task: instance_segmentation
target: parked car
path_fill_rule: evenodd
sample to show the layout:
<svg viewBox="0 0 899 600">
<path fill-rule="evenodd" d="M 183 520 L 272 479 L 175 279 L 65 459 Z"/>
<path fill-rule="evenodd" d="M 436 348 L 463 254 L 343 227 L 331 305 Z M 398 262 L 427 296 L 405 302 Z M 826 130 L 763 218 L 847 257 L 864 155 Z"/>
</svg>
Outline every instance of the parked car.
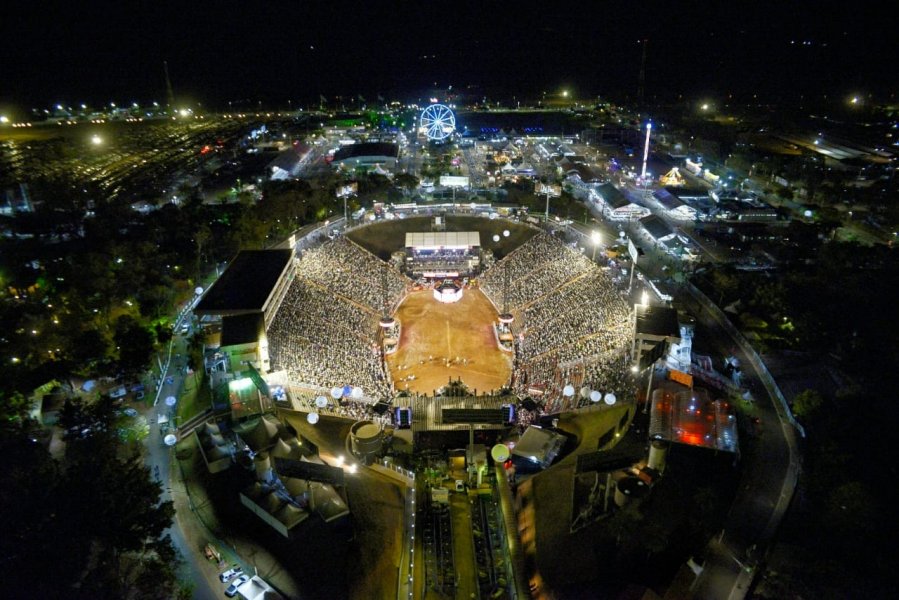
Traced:
<svg viewBox="0 0 899 600">
<path fill-rule="evenodd" d="M 223 583 L 227 582 L 242 572 L 242 567 L 235 564 L 229 569 L 220 574 L 220 579 Z"/>
<path fill-rule="evenodd" d="M 231 597 L 236 596 L 238 588 L 249 580 L 248 576 L 244 574 L 234 579 L 226 590 L 225 593 L 226 596 Z"/>
</svg>

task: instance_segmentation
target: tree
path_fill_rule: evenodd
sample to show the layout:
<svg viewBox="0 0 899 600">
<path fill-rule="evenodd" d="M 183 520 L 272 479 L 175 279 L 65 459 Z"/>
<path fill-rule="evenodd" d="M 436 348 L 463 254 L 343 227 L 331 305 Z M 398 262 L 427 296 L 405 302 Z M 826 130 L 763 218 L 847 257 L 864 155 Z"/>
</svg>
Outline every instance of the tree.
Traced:
<svg viewBox="0 0 899 600">
<path fill-rule="evenodd" d="M 0 392 L 0 447 L 5 463 L 0 472 L 0 545 L 0 556 L 3 562 L 5 583 L 13 590 L 28 590 L 32 597 L 65 597 L 64 594 L 49 594 L 47 585 L 55 585 L 59 578 L 67 577 L 78 570 L 70 568 L 64 556 L 60 556 L 61 550 L 70 548 L 69 539 L 57 544 L 59 499 L 57 495 L 60 475 L 58 466 L 43 444 L 35 442 L 39 424 L 27 418 L 27 401 L 21 394 L 4 395 Z M 48 567 L 52 567 L 52 577 L 48 577 Z"/>
<path fill-rule="evenodd" d="M 212 238 L 212 232 L 208 225 L 204 223 L 198 227 L 194 233 L 194 241 L 196 248 L 196 268 L 197 272 L 200 272 L 203 263 L 204 251 L 207 245 Z"/>
<path fill-rule="evenodd" d="M 16 594 L 36 598 L 146 598 L 173 597 L 179 593 L 174 570 L 177 564 L 176 551 L 164 531 L 172 525 L 173 508 L 171 502 L 160 502 L 161 485 L 150 478 L 150 474 L 134 450 L 124 446 L 117 435 L 115 407 L 109 397 L 103 397 L 90 404 L 78 399 L 67 402 L 60 416 L 60 424 L 67 433 L 66 453 L 61 463 L 52 458 L 43 445 L 35 442 L 27 419 L 19 408 L 24 404 L 21 398 L 0 398 L 0 449 L 8 462 L 0 472 L 0 555 L 3 559 L 5 584 Z"/>
<path fill-rule="evenodd" d="M 163 323 L 156 323 L 153 328 L 157 341 L 160 345 L 168 343 L 172 339 L 173 335 L 171 328 Z"/>
<path fill-rule="evenodd" d="M 205 347 L 204 336 L 200 333 L 195 333 L 188 339 L 187 350 L 188 365 L 194 370 L 198 370 L 203 368 L 203 352 Z"/>
<path fill-rule="evenodd" d="M 712 273 L 712 285 L 717 296 L 718 294 L 719 304 L 723 303 L 725 299 L 733 298 L 739 290 L 740 282 L 737 276 L 733 272 L 721 269 L 715 269 Z"/>
<path fill-rule="evenodd" d="M 129 315 L 123 315 L 116 321 L 114 339 L 116 345 L 118 349 L 120 367 L 128 374 L 132 374 L 145 370 L 154 349 L 155 340 L 151 331 Z"/>
<path fill-rule="evenodd" d="M 787 200 L 792 200 L 794 196 L 794 192 L 789 188 L 783 187 L 777 190 L 777 195 Z"/>
<path fill-rule="evenodd" d="M 103 396 L 91 405 L 79 400 L 68 401 L 60 416 L 60 424 L 67 433 L 66 470 L 59 486 L 67 492 L 60 499 L 65 503 L 64 514 L 70 522 L 77 523 L 77 531 L 66 532 L 75 539 L 86 538 L 88 551 L 82 558 L 82 575 L 78 596 L 86 598 L 141 598 L 173 595 L 175 587 L 176 552 L 168 536 L 163 537 L 163 532 L 171 526 L 174 513 L 172 501 L 160 502 L 161 484 L 151 478 L 136 449 L 124 447 L 117 433 L 117 419 L 112 399 Z"/>
<path fill-rule="evenodd" d="M 813 420 L 818 416 L 824 404 L 824 400 L 820 394 L 814 390 L 804 390 L 795 397 L 792 404 L 792 410 L 794 415 L 799 418 L 805 420 Z"/>
<path fill-rule="evenodd" d="M 108 347 L 108 342 L 100 331 L 92 327 L 81 332 L 73 339 L 71 349 L 72 357 L 79 367 L 83 368 L 91 364 L 102 360 L 107 357 Z"/>
<path fill-rule="evenodd" d="M 400 188 L 405 190 L 408 194 L 417 189 L 420 183 L 419 179 L 414 175 L 407 173 L 400 173 L 395 176 L 394 181 L 395 185 Z"/>
</svg>

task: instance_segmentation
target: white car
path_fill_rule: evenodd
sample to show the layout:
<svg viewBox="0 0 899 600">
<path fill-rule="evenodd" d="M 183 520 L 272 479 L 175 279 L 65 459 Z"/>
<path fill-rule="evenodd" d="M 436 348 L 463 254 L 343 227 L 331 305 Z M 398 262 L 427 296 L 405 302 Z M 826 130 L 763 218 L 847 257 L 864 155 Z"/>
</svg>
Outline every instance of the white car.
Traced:
<svg viewBox="0 0 899 600">
<path fill-rule="evenodd" d="M 225 596 L 231 597 L 236 596 L 238 588 L 249 580 L 249 575 L 242 574 L 231 582 L 231 583 L 225 592 Z"/>
<path fill-rule="evenodd" d="M 220 579 L 222 583 L 227 582 L 242 572 L 242 567 L 234 564 L 231 568 L 220 574 Z"/>
</svg>

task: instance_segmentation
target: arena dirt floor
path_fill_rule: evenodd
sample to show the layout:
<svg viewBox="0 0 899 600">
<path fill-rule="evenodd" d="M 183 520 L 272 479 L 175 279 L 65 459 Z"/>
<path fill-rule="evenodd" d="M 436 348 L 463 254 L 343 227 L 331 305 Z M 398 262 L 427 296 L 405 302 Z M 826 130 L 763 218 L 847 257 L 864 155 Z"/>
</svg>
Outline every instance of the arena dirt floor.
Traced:
<svg viewBox="0 0 899 600">
<path fill-rule="evenodd" d="M 509 381 L 512 365 L 511 354 L 499 349 L 492 325 L 498 313 L 479 289 L 464 289 L 462 300 L 452 304 L 441 303 L 434 299 L 432 290 L 413 291 L 398 308 L 395 317 L 401 324 L 402 330 L 398 350 L 386 358 L 396 389 L 432 395 L 434 391 L 446 385 L 450 379 L 460 378 L 470 389 L 485 392 L 501 388 Z"/>
</svg>

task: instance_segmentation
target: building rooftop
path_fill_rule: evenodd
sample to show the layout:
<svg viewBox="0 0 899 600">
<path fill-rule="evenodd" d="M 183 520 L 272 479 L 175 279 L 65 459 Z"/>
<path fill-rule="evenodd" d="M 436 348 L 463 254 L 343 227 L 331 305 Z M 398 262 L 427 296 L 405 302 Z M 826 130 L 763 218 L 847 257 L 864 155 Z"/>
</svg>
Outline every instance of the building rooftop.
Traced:
<svg viewBox="0 0 899 600">
<path fill-rule="evenodd" d="M 701 388 L 690 389 L 679 385 L 666 382 L 652 393 L 652 407 L 650 420 L 649 433 L 651 439 L 658 439 L 729 452 L 736 452 L 738 448 L 738 438 L 734 408 L 725 400 L 712 401 L 707 391 Z"/>
<path fill-rule="evenodd" d="M 533 426 L 529 426 L 512 450 L 512 455 L 526 459 L 544 468 L 550 465 L 559 453 L 566 440 L 564 436 L 549 430 Z"/>
<path fill-rule="evenodd" d="M 614 209 L 621 208 L 631 203 L 620 190 L 610 183 L 606 183 L 597 188 L 598 193 L 609 208 Z"/>
<path fill-rule="evenodd" d="M 674 231 L 666 222 L 656 215 L 649 215 L 640 219 L 640 222 L 650 235 L 657 240 L 662 239 L 674 234 Z"/>
<path fill-rule="evenodd" d="M 677 196 L 673 194 L 666 188 L 662 188 L 653 193 L 657 201 L 667 210 L 674 210 L 684 205 L 686 203 Z"/>
<path fill-rule="evenodd" d="M 709 190 L 702 188 L 695 188 L 672 186 L 666 186 L 664 189 L 667 193 L 685 202 L 692 200 L 700 200 L 709 198 Z"/>
<path fill-rule="evenodd" d="M 457 248 L 480 247 L 480 234 L 476 231 L 470 231 L 468 232 L 407 232 L 405 238 L 405 247 L 411 247 L 419 249 L 440 248 Z"/>
<path fill-rule="evenodd" d="M 575 162 L 569 172 L 573 172 L 585 183 L 592 183 L 601 181 L 601 178 L 590 167 L 585 164 L 580 162 Z"/>
<path fill-rule="evenodd" d="M 636 306 L 636 335 L 645 334 L 643 335 L 663 336 L 675 338 L 680 338 L 680 331 L 677 310 L 673 308 L 651 305 L 640 304 Z"/>
<path fill-rule="evenodd" d="M 263 316 L 261 312 L 256 312 L 231 316 L 227 316 L 222 319 L 222 329 L 220 345 L 224 347 L 244 344 L 255 343 L 259 338 L 264 329 L 263 320 Z"/>
<path fill-rule="evenodd" d="M 310 145 L 303 143 L 297 143 L 280 153 L 268 164 L 266 169 L 270 174 L 277 173 L 278 169 L 290 173 L 308 156 L 312 148 Z"/>
<path fill-rule="evenodd" d="M 262 311 L 272 291 L 291 261 L 292 250 L 246 250 L 239 253 L 216 282 L 206 293 L 198 304 L 194 312 L 198 315 L 211 314 L 219 314 L 223 315 Z"/>
<path fill-rule="evenodd" d="M 361 143 L 351 144 L 341 147 L 334 155 L 334 162 L 355 158 L 373 156 L 383 156 L 397 158 L 399 150 L 397 144 L 382 142 L 365 142 Z"/>
</svg>

